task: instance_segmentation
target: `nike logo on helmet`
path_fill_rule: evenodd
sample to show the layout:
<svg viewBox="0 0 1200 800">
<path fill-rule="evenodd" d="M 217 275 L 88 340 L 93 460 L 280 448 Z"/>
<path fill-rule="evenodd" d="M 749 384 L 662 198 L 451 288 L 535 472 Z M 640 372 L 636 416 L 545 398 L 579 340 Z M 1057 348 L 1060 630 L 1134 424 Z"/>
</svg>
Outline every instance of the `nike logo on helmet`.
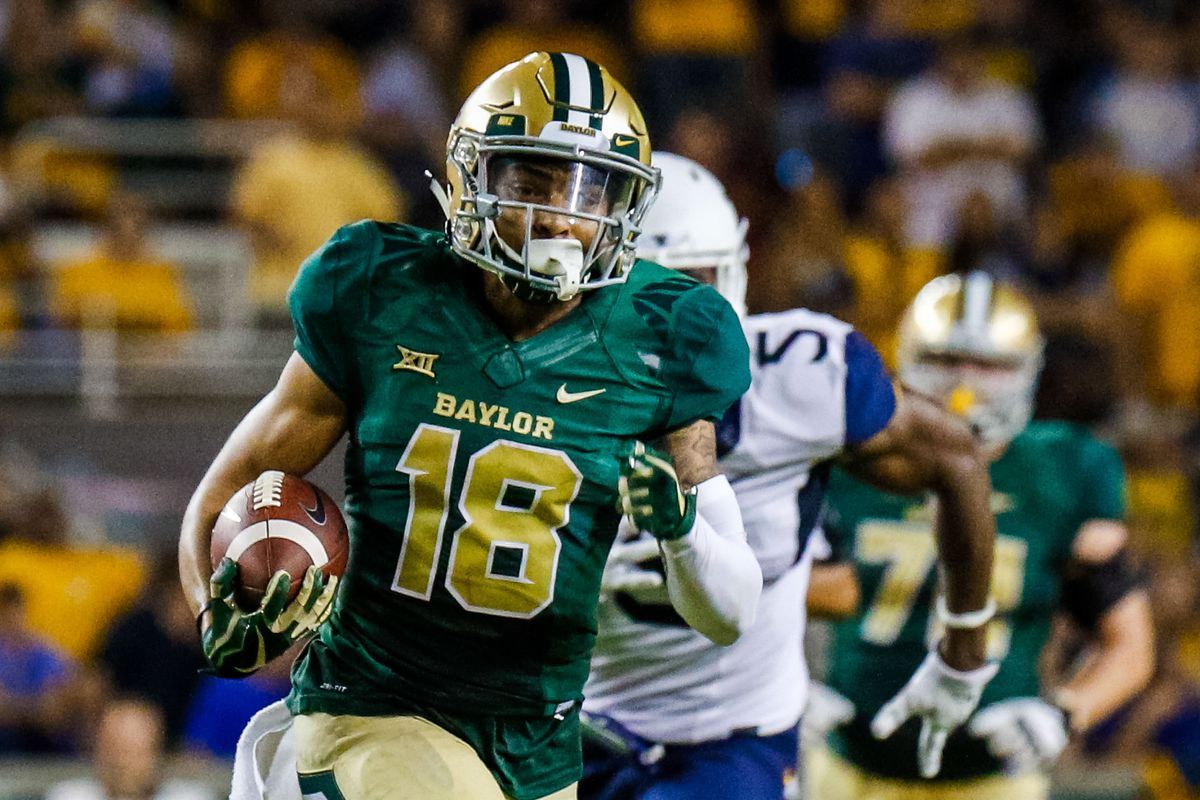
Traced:
<svg viewBox="0 0 1200 800">
<path fill-rule="evenodd" d="M 556 394 L 556 398 L 559 403 L 564 404 L 572 403 L 596 396 L 605 392 L 604 388 L 594 390 L 579 392 L 569 392 L 564 382 L 558 389 Z"/>
<path fill-rule="evenodd" d="M 314 492 L 316 503 L 315 507 L 311 509 L 302 503 L 300 503 L 301 507 L 312 521 L 315 525 L 321 526 L 325 524 L 326 520 L 326 513 L 320 492 Z"/>
</svg>

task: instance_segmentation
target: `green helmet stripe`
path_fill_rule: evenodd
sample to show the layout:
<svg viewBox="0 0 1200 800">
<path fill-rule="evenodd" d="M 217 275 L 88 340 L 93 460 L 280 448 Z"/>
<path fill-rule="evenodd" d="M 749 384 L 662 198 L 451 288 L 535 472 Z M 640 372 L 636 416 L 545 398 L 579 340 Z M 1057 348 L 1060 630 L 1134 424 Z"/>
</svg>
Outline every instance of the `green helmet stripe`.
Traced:
<svg viewBox="0 0 1200 800">
<path fill-rule="evenodd" d="M 603 80 L 599 65 L 589 59 L 585 59 L 589 76 L 591 93 L 590 102 L 590 107 L 594 113 L 590 116 L 590 126 L 599 130 L 602 126 L 601 114 L 604 110 L 604 97 Z"/>
<path fill-rule="evenodd" d="M 568 122 L 570 95 L 570 87 L 569 70 L 564 56 L 560 53 L 549 53 L 553 70 L 554 82 L 554 100 L 553 121 Z"/>
</svg>

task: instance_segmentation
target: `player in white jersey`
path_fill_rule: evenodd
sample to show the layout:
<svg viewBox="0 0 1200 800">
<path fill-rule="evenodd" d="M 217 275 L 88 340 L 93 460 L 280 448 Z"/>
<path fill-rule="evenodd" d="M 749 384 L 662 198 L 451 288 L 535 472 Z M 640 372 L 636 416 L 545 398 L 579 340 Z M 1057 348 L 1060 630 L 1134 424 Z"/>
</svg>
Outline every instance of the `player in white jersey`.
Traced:
<svg viewBox="0 0 1200 800">
<path fill-rule="evenodd" d="M 875 720 L 876 735 L 887 736 L 911 715 L 923 719 L 919 759 L 924 773 L 936 773 L 946 732 L 965 721 L 997 667 L 984 661 L 982 627 L 993 611 L 987 587 L 994 530 L 987 502 L 990 491 L 985 465 L 968 428 L 931 403 L 894 388 L 875 349 L 849 325 L 826 315 L 800 309 L 742 318 L 751 353 L 752 386 L 718 426 L 720 465 L 735 490 L 749 540 L 761 564 L 765 583 L 755 623 L 732 647 L 721 648 L 686 628 L 670 606 L 654 541 L 627 530 L 611 553 L 598 620 L 599 630 L 584 707 L 592 724 L 585 733 L 586 776 L 580 786 L 580 800 L 773 799 L 782 797 L 786 776 L 796 768 L 797 725 L 806 701 L 808 677 L 802 651 L 804 601 L 811 564 L 808 540 L 818 521 L 829 464 L 835 459 L 859 476 L 893 490 L 932 489 L 940 498 L 939 546 L 947 580 L 946 634 L 901 693 Z M 693 161 L 658 152 L 653 163 L 663 171 L 663 190 L 643 226 L 638 255 L 714 283 L 737 310 L 745 309 L 745 228 L 717 179 Z"/>
</svg>

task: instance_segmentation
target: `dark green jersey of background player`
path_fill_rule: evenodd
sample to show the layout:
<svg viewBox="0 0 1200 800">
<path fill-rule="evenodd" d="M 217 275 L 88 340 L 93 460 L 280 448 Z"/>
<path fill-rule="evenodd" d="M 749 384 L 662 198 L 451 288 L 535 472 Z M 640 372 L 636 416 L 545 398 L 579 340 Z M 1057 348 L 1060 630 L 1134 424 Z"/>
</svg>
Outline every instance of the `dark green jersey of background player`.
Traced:
<svg viewBox="0 0 1200 800">
<path fill-rule="evenodd" d="M 854 703 L 858 712 L 851 723 L 830 733 L 832 749 L 861 768 L 877 775 L 915 781 L 920 780 L 915 757 L 919 726 L 912 720 L 887 741 L 874 740 L 867 726 L 880 707 L 902 687 L 925 656 L 930 639 L 935 583 L 936 546 L 931 531 L 931 511 L 924 498 L 882 493 L 835 470 L 828 496 L 830 541 L 840 558 L 853 561 L 862 589 L 862 602 L 856 616 L 836 624 L 834 650 L 827 683 Z M 1078 528 L 1092 519 L 1121 519 L 1124 511 L 1123 474 L 1118 454 L 1083 429 L 1066 423 L 1033 422 L 990 468 L 997 532 L 992 590 L 999 611 L 988 632 L 989 658 L 1003 659 L 1000 670 L 983 695 L 981 707 L 1008 698 L 1039 695 L 1038 658 L 1048 636 L 1053 613 L 1060 608 L 1062 578 Z M 948 741 L 937 780 L 957 780 L 999 773 L 1003 766 L 987 753 L 985 743 L 958 729 Z"/>
<path fill-rule="evenodd" d="M 298 353 L 348 408 L 349 438 L 344 473 L 352 552 L 333 616 L 293 670 L 292 711 L 379 715 L 409 712 L 415 703 L 438 711 L 541 716 L 580 698 L 595 634 L 594 614 L 601 572 L 616 529 L 619 460 L 635 438 L 650 440 L 700 419 L 717 419 L 749 385 L 748 352 L 736 314 L 714 290 L 654 264 L 639 262 L 625 284 L 589 291 L 571 314 L 529 340 L 512 343 L 488 318 L 479 291 L 480 269 L 453 256 L 441 234 L 401 225 L 363 222 L 342 229 L 303 265 L 290 296 Z"/>
</svg>

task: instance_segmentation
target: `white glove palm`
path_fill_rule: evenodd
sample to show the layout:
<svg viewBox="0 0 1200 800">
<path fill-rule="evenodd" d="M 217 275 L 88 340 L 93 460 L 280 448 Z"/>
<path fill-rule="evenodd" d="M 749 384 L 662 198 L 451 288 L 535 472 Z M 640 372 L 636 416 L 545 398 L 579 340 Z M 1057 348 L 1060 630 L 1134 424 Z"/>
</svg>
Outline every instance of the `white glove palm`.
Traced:
<svg viewBox="0 0 1200 800">
<path fill-rule="evenodd" d="M 849 722 L 855 717 L 856 707 L 849 699 L 823 683 L 814 681 L 810 683 L 808 700 L 801 723 L 802 727 L 802 735 L 806 743 L 810 744 L 823 741 L 831 730 Z"/>
<path fill-rule="evenodd" d="M 1005 762 L 1007 771 L 1013 774 L 1043 770 L 1051 766 L 1066 747 L 1069 737 L 1066 717 L 1062 710 L 1038 698 L 1023 697 L 992 704 L 979 711 L 971 720 L 968 729 L 973 736 L 986 739 L 989 753 Z"/>
<path fill-rule="evenodd" d="M 889 737 L 909 718 L 915 716 L 922 720 L 917 752 L 920 774 L 926 778 L 932 778 L 940 771 L 942 752 L 949 733 L 966 721 L 975 709 L 987 684 L 998 671 L 998 664 L 990 663 L 969 672 L 956 671 L 943 662 L 935 645 L 901 691 L 880 709 L 871 724 L 872 734 L 880 740 Z"/>
</svg>

